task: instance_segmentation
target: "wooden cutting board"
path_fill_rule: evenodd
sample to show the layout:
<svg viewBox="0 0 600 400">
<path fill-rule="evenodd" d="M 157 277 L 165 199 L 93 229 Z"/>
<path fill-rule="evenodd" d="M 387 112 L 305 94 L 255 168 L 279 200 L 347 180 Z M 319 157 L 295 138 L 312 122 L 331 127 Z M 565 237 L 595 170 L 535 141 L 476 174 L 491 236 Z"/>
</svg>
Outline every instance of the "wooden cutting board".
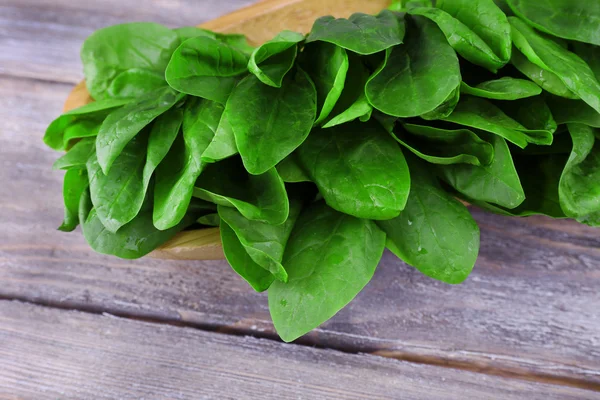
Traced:
<svg viewBox="0 0 600 400">
<path fill-rule="evenodd" d="M 241 33 L 246 35 L 251 44 L 257 45 L 272 38 L 281 31 L 286 29 L 305 33 L 309 32 L 315 20 L 323 15 L 332 15 L 336 17 L 347 17 L 356 12 L 375 14 L 387 7 L 389 0 L 263 0 L 253 5 L 200 25 L 202 28 L 225 33 Z M 182 232 L 164 245 L 150 254 L 151 257 L 166 259 L 193 260 L 212 260 L 224 258 L 218 227 L 207 229 Z M 81 82 L 72 91 L 65 103 L 64 112 L 89 103 L 93 101 L 86 88 L 85 82 Z"/>
</svg>

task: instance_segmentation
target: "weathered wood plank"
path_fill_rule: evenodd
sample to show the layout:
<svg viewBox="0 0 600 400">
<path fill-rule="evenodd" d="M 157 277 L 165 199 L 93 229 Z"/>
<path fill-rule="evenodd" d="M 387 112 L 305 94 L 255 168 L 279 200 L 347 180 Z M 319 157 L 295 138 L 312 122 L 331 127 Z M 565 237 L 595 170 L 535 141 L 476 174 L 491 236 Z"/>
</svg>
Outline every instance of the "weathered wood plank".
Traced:
<svg viewBox="0 0 600 400">
<path fill-rule="evenodd" d="M 0 398 L 7 396 L 36 399 L 164 399 L 168 398 L 239 399 L 400 399 L 501 399 L 505 400 L 530 399 L 600 399 L 600 394 L 580 389 L 500 378 L 446 368 L 416 364 L 367 355 L 351 355 L 335 351 L 283 344 L 269 340 L 218 334 L 191 329 L 128 320 L 115 317 L 59 310 L 15 302 L 0 301 Z"/>
<path fill-rule="evenodd" d="M 354 302 L 329 322 L 302 340 L 306 343 L 355 351 L 374 352 L 392 357 L 475 369 L 485 372 L 575 384 L 600 389 L 600 267 L 600 238 L 597 230 L 566 221 L 554 222 L 544 218 L 518 219 L 504 218 L 473 210 L 482 228 L 482 253 L 472 276 L 464 285 L 450 286 L 430 280 L 386 253 L 373 280 Z M 257 335 L 275 337 L 264 294 L 256 294 L 221 261 L 207 262 L 164 261 L 149 259 L 126 261 L 92 253 L 79 233 L 64 234 L 55 230 L 62 217 L 61 195 L 62 173 L 51 170 L 51 164 L 59 155 L 44 147 L 41 138 L 46 125 L 58 113 L 71 85 L 0 78 L 0 283 L 0 297 L 17 298 L 56 305 L 158 319 L 235 332 L 252 332 Z"/>
<path fill-rule="evenodd" d="M 1 0 L 0 5 L 0 74 L 73 83 L 79 82 L 83 77 L 79 54 L 81 45 L 87 36 L 96 30 L 103 27 L 126 22 L 147 21 L 162 23 L 170 27 L 197 25 L 255 2 L 255 0 L 176 0 L 146 0 L 142 2 L 136 1 L 110 0 L 86 1 L 58 0 L 49 1 L 39 0 Z"/>
</svg>

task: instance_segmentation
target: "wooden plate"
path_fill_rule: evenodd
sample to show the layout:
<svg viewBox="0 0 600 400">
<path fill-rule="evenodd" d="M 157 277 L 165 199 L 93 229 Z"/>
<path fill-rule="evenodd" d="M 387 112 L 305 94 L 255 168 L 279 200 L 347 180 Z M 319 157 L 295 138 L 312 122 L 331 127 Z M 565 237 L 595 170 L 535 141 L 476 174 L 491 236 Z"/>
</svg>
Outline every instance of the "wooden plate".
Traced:
<svg viewBox="0 0 600 400">
<path fill-rule="evenodd" d="M 355 12 L 361 12 L 375 14 L 388 6 L 389 0 L 263 0 L 253 5 L 201 25 L 202 28 L 225 33 L 244 33 L 251 44 L 257 45 L 270 39 L 282 30 L 286 29 L 306 33 L 310 30 L 314 21 L 318 18 L 325 15 L 332 15 L 336 17 L 347 17 Z M 212 260 L 224 258 L 218 227 L 207 229 L 181 232 L 171 240 L 150 254 L 151 257 L 166 259 L 191 260 Z M 93 101 L 86 88 L 85 82 L 81 82 L 71 92 L 64 105 L 64 112 L 84 105 Z"/>
</svg>

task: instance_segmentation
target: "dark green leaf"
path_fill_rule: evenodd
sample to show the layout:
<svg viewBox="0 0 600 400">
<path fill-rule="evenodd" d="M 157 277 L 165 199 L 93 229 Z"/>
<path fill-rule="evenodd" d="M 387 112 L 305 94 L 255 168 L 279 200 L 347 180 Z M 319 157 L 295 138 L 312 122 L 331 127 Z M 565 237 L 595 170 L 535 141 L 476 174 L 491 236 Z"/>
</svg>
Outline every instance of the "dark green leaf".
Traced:
<svg viewBox="0 0 600 400">
<path fill-rule="evenodd" d="M 525 201 L 525 195 L 511 156 L 508 146 L 503 138 L 498 135 L 482 134 L 482 138 L 487 140 L 494 145 L 495 154 L 493 162 L 488 166 L 478 166 L 462 164 L 440 166 L 439 170 L 442 178 L 457 191 L 474 200 L 493 203 L 511 209 L 515 208 Z"/>
<path fill-rule="evenodd" d="M 156 118 L 167 111 L 185 96 L 176 92 L 170 88 L 167 88 L 145 96 L 135 102 L 131 103 L 124 107 L 112 112 L 107 116 L 99 130 L 96 142 L 96 150 L 98 161 L 104 173 L 108 174 L 113 163 L 129 142 L 133 138 Z"/>
<path fill-rule="evenodd" d="M 468 27 L 482 39 L 483 39 L 501 61 L 505 64 L 510 60 L 512 44 L 511 39 L 511 28 L 506 16 L 493 0 L 438 0 L 435 6 L 450 14 Z"/>
<path fill-rule="evenodd" d="M 429 120 L 433 120 L 442 119 L 446 118 L 453 113 L 460 100 L 461 95 L 460 86 L 458 86 L 451 93 L 445 101 L 433 110 L 420 116 L 422 119 Z"/>
<path fill-rule="evenodd" d="M 388 248 L 405 262 L 430 277 L 451 284 L 462 283 L 472 271 L 479 251 L 479 228 L 466 207 L 441 188 L 437 180 L 422 162 L 409 156 L 409 163 L 411 174 L 411 190 L 406 207 L 398 217 L 391 220 L 376 222 L 387 235 Z"/>
<path fill-rule="evenodd" d="M 292 153 L 278 164 L 276 168 L 278 173 L 284 182 L 292 183 L 307 182 L 311 182 L 310 178 L 307 174 L 302 168 L 298 159 L 296 153 Z"/>
<path fill-rule="evenodd" d="M 293 341 L 328 320 L 349 303 L 365 286 L 371 279 L 382 255 L 385 244 L 385 234 L 371 221 L 356 218 L 335 211 L 322 203 L 317 203 L 301 214 L 286 247 L 283 262 L 289 277 L 288 283 L 275 281 L 269 290 L 269 309 L 276 329 L 281 338 L 287 342 Z"/>
<path fill-rule="evenodd" d="M 197 223 L 198 223 L 202 225 L 214 227 L 219 227 L 220 223 L 220 218 L 218 214 L 219 213 L 210 213 L 198 218 Z"/>
<path fill-rule="evenodd" d="M 204 36 L 199 36 L 187 40 L 175 51 L 166 70 L 166 80 L 171 87 L 181 92 L 225 104 L 229 95 L 239 80 L 241 75 L 247 71 L 248 56 L 244 52 L 221 41 Z"/>
<path fill-rule="evenodd" d="M 435 22 L 445 35 L 449 43 L 457 53 L 470 62 L 488 69 L 493 72 L 495 72 L 506 64 L 506 60 L 502 60 L 494 52 L 487 43 L 467 26 L 446 12 L 438 8 L 428 7 L 416 7 L 414 8 L 409 8 L 409 13 L 413 15 L 419 15 L 427 18 Z"/>
<path fill-rule="evenodd" d="M 586 103 L 580 100 L 570 100 L 548 95 L 547 102 L 555 120 L 558 125 L 569 123 L 579 123 L 597 128 L 600 128 L 600 114 Z"/>
<path fill-rule="evenodd" d="M 509 77 L 503 77 L 496 80 L 484 82 L 474 87 L 470 86 L 463 81 L 461 84 L 461 93 L 489 99 L 504 100 L 516 100 L 536 96 L 541 94 L 542 90 L 538 85 L 528 80 L 517 79 Z"/>
<path fill-rule="evenodd" d="M 600 113 L 600 84 L 590 68 L 580 57 L 564 48 L 559 44 L 542 36 L 522 21 L 515 17 L 509 17 L 512 28 L 512 37 L 517 48 L 533 63 L 539 67 L 551 72 L 558 76 L 569 90 L 578 95 L 582 99 Z"/>
<path fill-rule="evenodd" d="M 204 152 L 201 158 L 203 162 L 210 163 L 218 161 L 232 156 L 238 154 L 237 146 L 235 142 L 235 137 L 230 123 L 227 118 L 228 112 L 226 106 L 214 136 L 212 140 Z"/>
<path fill-rule="evenodd" d="M 53 169 L 68 169 L 76 167 L 81 168 L 86 168 L 87 159 L 95 152 L 95 140 L 92 138 L 84 138 L 77 143 L 64 155 L 53 164 Z"/>
<path fill-rule="evenodd" d="M 214 164 L 209 164 L 200 176 L 194 190 L 194 196 L 224 206 L 236 208 L 246 218 L 275 225 L 283 224 L 287 219 L 289 212 L 289 204 L 284 184 L 274 168 L 260 175 L 252 175 L 247 173 L 238 157 L 233 157 Z"/>
<path fill-rule="evenodd" d="M 431 163 L 445 165 L 462 163 L 476 165 L 489 165 L 493 161 L 494 153 L 494 147 L 489 143 L 479 138 L 476 134 L 471 131 L 466 129 L 456 130 L 447 130 L 423 125 L 403 124 L 403 130 L 398 130 L 392 135 L 404 146 L 419 157 Z"/>
<path fill-rule="evenodd" d="M 318 117 L 314 124 L 319 124 L 326 120 L 334 109 L 343 91 L 349 67 L 349 59 L 346 50 L 340 47 L 324 42 L 315 42 L 306 46 L 303 53 L 303 61 L 302 66 L 314 83 L 317 91 L 317 103 Z"/>
<path fill-rule="evenodd" d="M 223 106 L 216 102 L 197 98 L 192 98 L 186 102 L 183 119 L 183 134 L 177 137 L 165 159 L 157 168 L 154 195 L 154 224 L 158 229 L 165 230 L 177 225 L 184 217 L 191 200 L 196 180 L 206 166 L 201 157 L 213 138 L 223 112 Z"/>
<path fill-rule="evenodd" d="M 575 218 L 584 217 L 590 214 L 600 212 L 600 140 L 596 139 L 595 133 L 597 132 L 594 128 L 580 124 L 569 124 L 568 128 L 573 142 L 573 148 L 560 179 L 559 190 L 561 207 L 567 216 Z"/>
<path fill-rule="evenodd" d="M 64 179 L 63 191 L 64 205 L 64 219 L 62 224 L 58 229 L 64 232 L 72 232 L 79 224 L 79 218 L 78 213 L 80 200 L 83 193 L 88 187 L 88 176 L 84 168 L 71 168 L 66 171 Z"/>
<path fill-rule="evenodd" d="M 600 22 L 600 3 L 593 1 L 555 0 L 508 0 L 509 5 L 516 15 L 537 29 L 542 31 L 562 38 L 575 40 L 600 45 L 600 32 L 598 29 Z"/>
<path fill-rule="evenodd" d="M 114 78 L 107 90 L 110 97 L 115 98 L 132 99 L 137 98 L 167 86 L 164 76 L 164 72 L 149 71 L 144 69 L 133 68 L 122 72 Z"/>
<path fill-rule="evenodd" d="M 180 43 L 178 35 L 170 29 L 155 23 L 130 23 L 128 24 L 116 25 L 98 30 L 88 37 L 83 45 L 81 53 L 87 89 L 93 97 L 98 100 L 107 98 L 111 95 L 109 89 L 114 79 L 124 72 L 134 69 L 141 69 L 152 72 L 163 74 L 172 54 Z"/>
<path fill-rule="evenodd" d="M 577 95 L 569 90 L 569 89 L 557 75 L 536 65 L 527 59 L 525 55 L 516 49 L 514 49 L 511 61 L 514 66 L 523 74 L 549 93 L 559 96 L 572 99 L 580 99 Z"/>
<path fill-rule="evenodd" d="M 144 133 L 136 137 L 129 142 L 114 162 L 114 166 L 107 175 L 103 173 L 95 153 L 90 157 L 87 162 L 91 198 L 97 217 L 109 232 L 115 232 L 124 225 L 132 221 L 139 212 L 145 199 L 146 190 L 143 179 L 144 166 L 146 158 L 148 135 Z"/>
<path fill-rule="evenodd" d="M 402 43 L 405 35 L 405 25 L 401 14 L 385 10 L 376 16 L 359 13 L 351 15 L 349 19 L 341 18 L 337 19 L 331 16 L 319 18 L 314 24 L 311 32 L 306 39 L 306 43 L 321 41 L 327 42 L 362 55 L 374 54 Z"/>
<path fill-rule="evenodd" d="M 521 131 L 527 134 L 528 138 L 528 142 L 538 145 L 551 145 L 553 142 L 553 136 L 557 129 L 557 124 L 543 96 L 537 96 L 531 98 L 516 100 L 517 101 L 499 102 L 497 103 L 501 110 L 524 127 Z"/>
<path fill-rule="evenodd" d="M 304 35 L 299 33 L 285 30 L 280 33 L 274 38 L 254 50 L 248 63 L 248 70 L 258 78 L 263 83 L 273 87 L 280 88 L 284 77 L 293 67 L 298 51 L 298 44 L 304 40 Z"/>
<path fill-rule="evenodd" d="M 410 188 L 410 178 L 408 168 L 401 150 L 392 137 L 375 121 L 364 123 L 354 122 L 327 129 L 315 129 L 298 151 L 298 156 L 302 166 L 316 185 L 330 207 L 358 218 L 385 219 L 396 217 L 404 207 Z"/>
<path fill-rule="evenodd" d="M 461 80 L 460 70 L 457 56 L 438 27 L 432 22 L 422 17 L 414 16 L 407 35 L 407 41 L 405 45 L 396 47 L 386 53 L 386 60 L 382 66 L 369 80 L 366 86 L 366 94 L 369 101 L 375 108 L 386 114 L 399 117 L 414 117 L 430 112 L 445 102 L 448 98 L 459 85 Z"/>
<path fill-rule="evenodd" d="M 228 262 L 234 271 L 250 284 L 252 288 L 258 292 L 262 292 L 268 289 L 276 278 L 271 273 L 256 263 L 249 255 L 231 227 L 226 223 L 222 221 L 220 227 L 221 240 L 223 245 L 223 251 Z"/>
<path fill-rule="evenodd" d="M 324 120 L 323 128 L 328 128 L 355 120 L 371 114 L 373 108 L 369 103 L 366 97 L 364 88 L 369 77 L 369 72 L 359 57 L 351 53 L 347 54 L 349 58 L 349 67 L 347 72 L 343 90 L 328 118 Z"/>
<path fill-rule="evenodd" d="M 285 223 L 278 225 L 272 225 L 262 222 L 250 220 L 244 217 L 238 210 L 228 207 L 219 206 L 218 211 L 221 218 L 235 233 L 238 239 L 245 250 L 255 262 L 263 268 L 271 273 L 274 277 L 283 282 L 288 282 L 288 275 L 283 265 L 281 264 L 286 244 L 302 207 L 302 202 L 295 200 L 290 201 L 289 215 Z"/>
<path fill-rule="evenodd" d="M 299 146 L 307 137 L 314 123 L 316 116 L 316 89 L 305 72 L 299 69 L 286 77 L 280 89 L 264 85 L 253 75 L 248 76 L 235 88 L 227 105 L 227 118 L 233 130 L 237 147 L 244 163 L 245 168 L 252 174 L 261 174 L 273 168 Z"/>
</svg>

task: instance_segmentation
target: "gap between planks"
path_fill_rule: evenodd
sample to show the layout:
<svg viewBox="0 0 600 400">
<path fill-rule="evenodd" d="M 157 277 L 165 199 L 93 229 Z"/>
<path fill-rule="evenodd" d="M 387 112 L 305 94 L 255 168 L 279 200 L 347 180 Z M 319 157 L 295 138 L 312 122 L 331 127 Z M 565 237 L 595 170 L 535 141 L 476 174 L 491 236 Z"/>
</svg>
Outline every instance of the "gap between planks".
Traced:
<svg viewBox="0 0 600 400">
<path fill-rule="evenodd" d="M 308 338 L 301 338 L 290 344 L 305 347 L 332 350 L 347 354 L 362 354 L 398 360 L 417 364 L 435 366 L 499 377 L 549 384 L 573 387 L 588 390 L 595 392 L 600 392 L 600 384 L 583 379 L 533 372 L 525 368 L 500 368 L 479 363 L 447 359 L 434 356 L 418 355 L 398 349 L 390 350 L 359 348 L 347 345 L 327 346 L 322 345 Z M 0 301 L 17 301 L 36 306 L 71 311 L 75 311 L 98 315 L 106 315 L 154 324 L 191 328 L 207 332 L 243 337 L 250 337 L 282 342 L 277 336 L 269 332 L 263 332 L 239 327 L 216 325 L 170 319 L 151 312 L 137 314 L 130 312 L 115 311 L 98 306 L 80 304 L 76 302 L 62 301 L 44 301 L 36 300 L 23 296 L 0 296 Z"/>
</svg>

